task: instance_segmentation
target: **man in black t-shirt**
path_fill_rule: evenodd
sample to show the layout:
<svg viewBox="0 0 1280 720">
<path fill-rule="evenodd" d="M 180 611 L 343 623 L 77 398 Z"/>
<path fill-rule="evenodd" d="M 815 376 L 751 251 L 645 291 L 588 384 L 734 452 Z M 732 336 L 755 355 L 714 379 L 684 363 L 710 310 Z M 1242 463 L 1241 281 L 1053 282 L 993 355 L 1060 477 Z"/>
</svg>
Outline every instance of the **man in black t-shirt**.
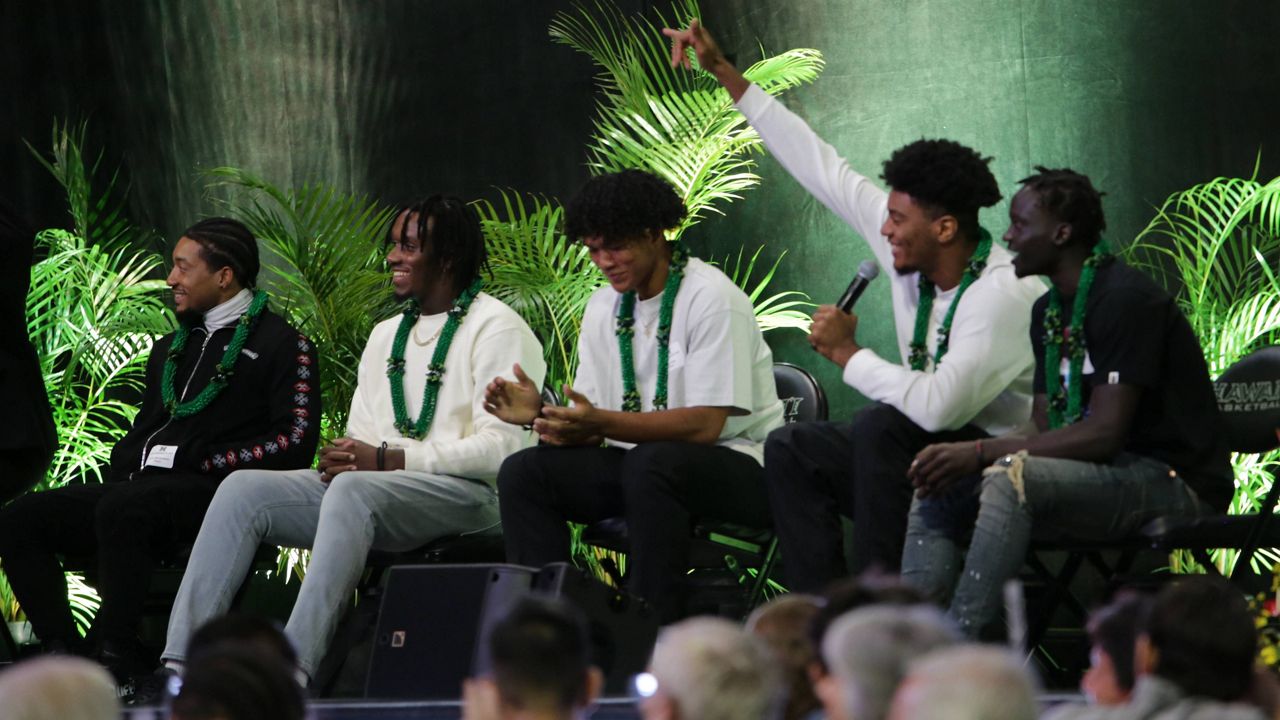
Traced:
<svg viewBox="0 0 1280 720">
<path fill-rule="evenodd" d="M 1173 299 L 1146 276 L 1098 251 L 1104 223 L 1100 197 L 1088 178 L 1072 171 L 1038 168 L 1012 200 L 1005 240 L 1017 255 L 1013 263 L 1018 276 L 1045 275 L 1052 287 L 1033 307 L 1031 337 L 1037 365 L 1033 416 L 1040 432 L 1034 436 L 931 445 L 918 454 L 908 474 L 918 491 L 911 510 L 903 561 L 904 580 L 949 605 L 951 615 L 971 637 L 998 613 L 1003 583 L 1018 572 L 1032 536 L 1104 541 L 1126 536 L 1156 516 L 1193 516 L 1206 509 L 1224 510 L 1232 495 L 1232 475 L 1207 367 L 1195 335 Z M 972 530 L 968 553 L 962 559 L 960 541 Z"/>
</svg>

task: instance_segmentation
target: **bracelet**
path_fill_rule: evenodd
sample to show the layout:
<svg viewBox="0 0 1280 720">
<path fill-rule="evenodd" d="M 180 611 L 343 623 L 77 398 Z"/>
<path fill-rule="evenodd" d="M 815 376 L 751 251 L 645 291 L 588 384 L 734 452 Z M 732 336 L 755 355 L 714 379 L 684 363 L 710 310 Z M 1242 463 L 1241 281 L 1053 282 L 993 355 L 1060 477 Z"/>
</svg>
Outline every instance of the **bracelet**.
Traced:
<svg viewBox="0 0 1280 720">
<path fill-rule="evenodd" d="M 978 462 L 980 468 L 985 465 L 982 442 L 982 438 L 975 441 L 975 450 Z"/>
<path fill-rule="evenodd" d="M 386 469 L 385 464 L 385 455 L 388 447 L 387 442 L 383 441 L 376 451 L 376 465 L 378 471 L 383 471 Z"/>
</svg>

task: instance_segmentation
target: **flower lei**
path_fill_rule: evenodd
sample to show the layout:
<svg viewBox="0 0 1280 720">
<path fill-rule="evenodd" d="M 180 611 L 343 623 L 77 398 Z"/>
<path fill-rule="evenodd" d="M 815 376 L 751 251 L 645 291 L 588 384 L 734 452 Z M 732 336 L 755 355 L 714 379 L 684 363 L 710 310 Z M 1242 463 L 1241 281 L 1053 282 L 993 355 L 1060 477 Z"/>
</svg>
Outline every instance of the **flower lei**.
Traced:
<svg viewBox="0 0 1280 720">
<path fill-rule="evenodd" d="M 1088 295 L 1099 266 L 1109 256 L 1100 241 L 1095 247 L 1092 254 L 1084 263 L 1073 302 L 1071 323 L 1067 332 L 1063 331 L 1061 295 L 1056 287 L 1050 286 L 1044 320 L 1044 377 L 1047 396 L 1049 428 L 1056 429 L 1077 422 L 1082 416 L 1083 363 L 1086 352 L 1084 325 Z M 1069 371 L 1067 387 L 1064 393 L 1060 367 L 1064 346 L 1069 360 Z"/>
<path fill-rule="evenodd" d="M 392 344 L 390 356 L 387 362 L 387 375 L 390 381 L 391 396 L 396 428 L 404 437 L 420 440 L 427 435 L 433 420 L 438 396 L 445 370 L 445 361 L 454 336 L 484 283 L 478 278 L 456 298 L 444 325 L 427 371 L 422 404 L 416 423 L 409 418 L 404 397 L 405 351 L 408 338 L 420 315 L 419 308 L 415 301 L 407 304 Z"/>
<path fill-rule="evenodd" d="M 939 364 L 948 350 L 951 327 L 957 307 L 966 290 L 976 281 L 986 267 L 992 245 L 992 237 L 985 228 L 979 228 L 979 242 L 967 265 L 949 309 L 937 330 L 938 341 L 934 358 L 935 365 Z M 934 283 L 921 274 L 918 281 L 919 301 L 912 340 L 910 344 L 909 367 L 915 371 L 924 371 L 928 361 L 926 337 L 936 291 Z"/>
<path fill-rule="evenodd" d="M 673 252 L 662 296 L 657 330 L 658 350 L 658 363 L 652 410 L 663 410 L 667 408 L 667 395 L 669 344 L 674 305 L 688 259 L 687 253 L 677 242 L 673 247 Z M 618 340 L 623 387 L 622 410 L 626 412 L 640 412 L 642 408 L 640 395 L 636 383 L 633 352 L 635 290 L 623 293 L 617 313 L 615 330 Z"/>
<path fill-rule="evenodd" d="M 191 327 L 185 323 L 179 325 L 166 356 L 161 379 L 161 397 L 163 405 L 173 418 L 182 418 L 197 414 L 206 408 L 225 388 L 229 383 L 244 344 L 266 306 L 268 298 L 265 292 L 254 291 L 250 305 L 237 322 L 235 331 L 220 360 L 215 367 L 214 375 L 200 393 L 187 402 L 179 402 L 174 389 L 177 370 L 177 362 L 190 339 Z"/>
</svg>

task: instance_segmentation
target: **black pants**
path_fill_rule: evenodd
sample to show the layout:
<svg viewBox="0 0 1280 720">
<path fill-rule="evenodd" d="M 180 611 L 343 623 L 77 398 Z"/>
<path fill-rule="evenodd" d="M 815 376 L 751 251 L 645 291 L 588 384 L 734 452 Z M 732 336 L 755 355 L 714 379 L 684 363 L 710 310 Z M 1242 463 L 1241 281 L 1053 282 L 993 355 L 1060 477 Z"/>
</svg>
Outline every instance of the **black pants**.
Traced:
<svg viewBox="0 0 1280 720">
<path fill-rule="evenodd" d="M 192 543 L 220 479 L 195 475 L 145 475 L 126 482 L 77 484 L 22 496 L 0 510 L 0 563 L 35 632 L 42 640 L 76 644 L 78 639 L 67 598 L 67 586 L 58 555 L 86 558 L 96 556 L 98 572 L 95 583 L 103 602 L 93 624 L 95 639 L 133 645 L 155 562 Z"/>
<path fill-rule="evenodd" d="M 853 519 L 853 573 L 875 568 L 888 572 L 899 571 L 907 520 L 913 491 L 905 473 L 918 451 L 931 443 L 970 440 L 988 436 L 983 430 L 971 425 L 955 431 L 928 433 L 892 406 L 878 403 L 862 408 L 850 423 L 822 422 L 789 424 L 771 433 L 765 445 L 765 465 L 769 498 L 789 589 L 801 592 L 818 592 L 846 573 L 840 515 Z"/>
<path fill-rule="evenodd" d="M 503 463 L 498 478 L 501 515 L 508 561 L 532 567 L 570 559 L 569 537 L 566 521 L 589 522 L 622 515 L 627 521 L 631 552 L 629 590 L 653 604 L 664 621 L 676 619 L 683 612 L 693 519 L 706 518 L 766 528 L 770 523 L 762 467 L 750 456 L 724 447 L 678 442 L 643 443 L 632 449 L 534 447 L 512 455 Z"/>
</svg>

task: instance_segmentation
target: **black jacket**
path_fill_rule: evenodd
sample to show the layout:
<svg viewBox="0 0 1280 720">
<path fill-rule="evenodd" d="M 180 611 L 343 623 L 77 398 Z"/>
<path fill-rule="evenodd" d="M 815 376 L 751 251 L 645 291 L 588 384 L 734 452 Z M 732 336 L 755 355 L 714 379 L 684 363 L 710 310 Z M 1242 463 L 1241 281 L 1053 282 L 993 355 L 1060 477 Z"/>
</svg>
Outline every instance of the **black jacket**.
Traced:
<svg viewBox="0 0 1280 720">
<path fill-rule="evenodd" d="M 163 368 L 174 334 L 166 335 L 156 342 L 147 363 L 145 396 L 132 428 L 113 448 L 107 481 L 124 481 L 138 474 L 202 473 L 222 477 L 237 469 L 298 469 L 312 466 L 319 437 L 321 402 L 317 360 L 313 344 L 275 313 L 265 310 L 246 341 L 228 385 L 204 410 L 187 417 L 173 419 L 162 404 L 160 388 Z M 180 402 L 194 398 L 208 383 L 235 330 L 234 325 L 207 335 L 202 325 L 193 329 L 177 365 L 175 390 Z M 178 447 L 171 468 L 144 466 L 147 456 L 158 444 Z"/>
</svg>

